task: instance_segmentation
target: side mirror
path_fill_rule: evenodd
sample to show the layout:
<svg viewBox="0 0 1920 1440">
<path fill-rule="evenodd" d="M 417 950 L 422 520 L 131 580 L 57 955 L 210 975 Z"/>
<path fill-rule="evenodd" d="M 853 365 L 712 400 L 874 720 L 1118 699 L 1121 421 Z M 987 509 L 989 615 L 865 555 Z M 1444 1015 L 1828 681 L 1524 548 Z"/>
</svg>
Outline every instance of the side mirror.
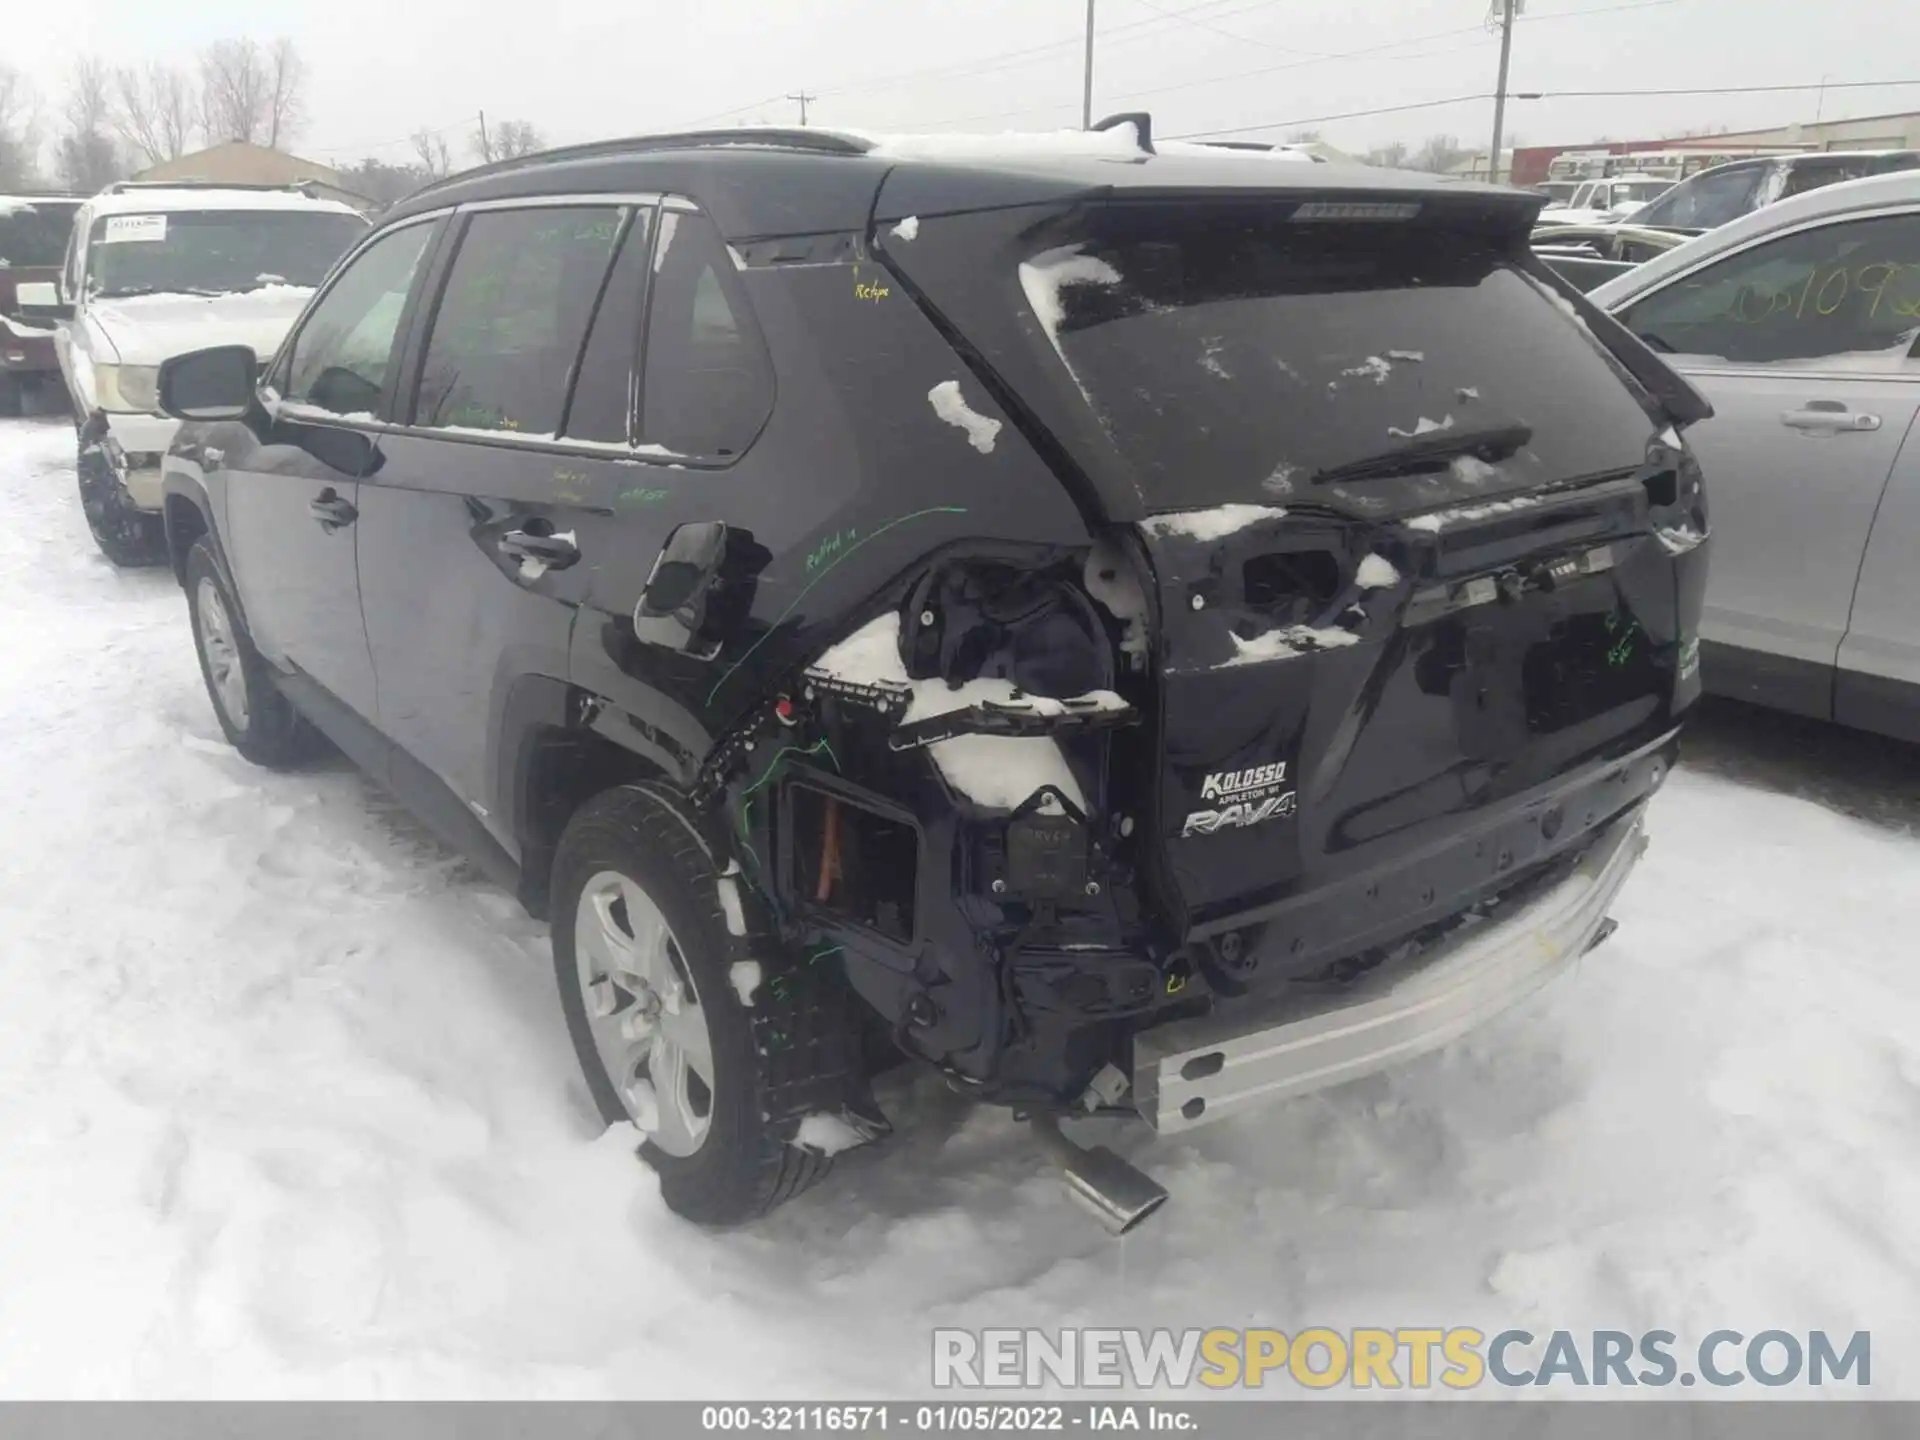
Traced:
<svg viewBox="0 0 1920 1440">
<path fill-rule="evenodd" d="M 21 318 L 47 320 L 71 320 L 74 315 L 74 306 L 60 301 L 57 283 L 49 281 L 19 283 L 14 291 Z"/>
<path fill-rule="evenodd" d="M 158 378 L 159 407 L 169 416 L 183 420 L 221 420 L 245 418 L 255 404 L 257 357 L 250 347 L 234 345 L 214 347 L 172 357 L 161 363 Z"/>
<path fill-rule="evenodd" d="M 681 524 L 669 535 L 637 604 L 634 617 L 636 636 L 640 641 L 708 660 L 719 652 L 719 638 L 709 633 L 708 610 L 720 578 L 727 551 L 727 527 L 719 521 Z"/>
</svg>

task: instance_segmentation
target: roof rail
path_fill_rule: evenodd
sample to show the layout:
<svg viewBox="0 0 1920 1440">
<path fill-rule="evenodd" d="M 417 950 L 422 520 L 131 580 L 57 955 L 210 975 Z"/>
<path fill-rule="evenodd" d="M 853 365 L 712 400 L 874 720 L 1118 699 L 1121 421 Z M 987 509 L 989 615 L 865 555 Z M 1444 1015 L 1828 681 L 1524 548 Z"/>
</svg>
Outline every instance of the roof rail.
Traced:
<svg viewBox="0 0 1920 1440">
<path fill-rule="evenodd" d="M 857 136 L 823 129 L 774 127 L 741 127 L 728 129 L 663 133 L 610 139 L 545 150 L 477 166 L 446 176 L 414 192 L 410 199 L 453 183 L 510 172 L 533 165 L 671 150 L 749 146 L 792 149 L 824 154 L 860 155 L 873 148 L 873 141 Z"/>
<path fill-rule="evenodd" d="M 113 182 L 102 193 L 119 194 L 142 190 L 231 190 L 273 192 L 297 192 L 318 199 L 318 190 L 326 183 L 313 179 L 273 183 L 206 180 L 143 180 L 132 179 Z"/>
</svg>

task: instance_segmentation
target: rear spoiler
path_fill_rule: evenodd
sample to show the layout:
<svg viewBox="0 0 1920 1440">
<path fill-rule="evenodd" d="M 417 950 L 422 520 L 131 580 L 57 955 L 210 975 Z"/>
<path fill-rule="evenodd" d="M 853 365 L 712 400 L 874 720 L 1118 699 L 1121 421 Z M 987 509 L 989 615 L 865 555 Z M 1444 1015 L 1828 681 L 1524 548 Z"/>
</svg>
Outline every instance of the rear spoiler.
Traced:
<svg viewBox="0 0 1920 1440">
<path fill-rule="evenodd" d="M 1713 417 L 1714 409 L 1706 398 L 1625 327 L 1599 307 L 1541 257 L 1528 250 L 1520 261 L 1520 267 L 1562 301 L 1581 319 L 1604 349 L 1655 399 L 1677 429 Z"/>
</svg>

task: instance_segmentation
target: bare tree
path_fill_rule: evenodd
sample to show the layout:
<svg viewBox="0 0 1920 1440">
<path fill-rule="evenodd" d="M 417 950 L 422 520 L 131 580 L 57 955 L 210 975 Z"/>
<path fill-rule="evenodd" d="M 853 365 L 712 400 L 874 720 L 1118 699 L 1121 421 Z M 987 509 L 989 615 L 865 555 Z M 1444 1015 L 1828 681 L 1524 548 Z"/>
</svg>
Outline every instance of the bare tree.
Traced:
<svg viewBox="0 0 1920 1440">
<path fill-rule="evenodd" d="M 546 148 L 545 139 L 531 123 L 523 120 L 506 120 L 477 128 L 471 137 L 474 149 L 484 163 L 517 158 Z"/>
<path fill-rule="evenodd" d="M 35 98 L 24 76 L 11 67 L 0 63 L 0 188 L 28 188 L 36 177 L 35 153 L 38 147 Z"/>
<path fill-rule="evenodd" d="M 450 149 L 445 137 L 437 132 L 422 130 L 414 133 L 411 139 L 420 169 L 429 180 L 443 178 L 451 172 L 452 166 Z"/>
<path fill-rule="evenodd" d="M 277 148 L 283 138 L 290 138 L 304 123 L 304 94 L 306 67 L 291 39 L 282 37 L 274 42 L 268 57 L 269 84 L 267 90 L 267 146 Z"/>
<path fill-rule="evenodd" d="M 98 59 L 82 56 L 71 72 L 57 145 L 57 167 L 61 180 L 72 190 L 91 194 L 127 174 L 124 158 L 109 129 L 111 110 L 109 71 Z"/>
<path fill-rule="evenodd" d="M 178 69 L 155 61 L 142 71 L 127 66 L 114 73 L 112 123 L 114 130 L 149 166 L 184 155 L 192 141 L 197 103 L 189 78 Z"/>
<path fill-rule="evenodd" d="M 352 165 L 339 167 L 348 189 L 373 201 L 383 209 L 397 202 L 439 177 L 418 164 L 386 162 L 374 157 L 367 157 Z"/>
<path fill-rule="evenodd" d="M 238 141 L 275 146 L 297 131 L 304 117 L 305 66 L 292 42 L 283 38 L 266 51 L 250 38 L 216 42 L 200 53 L 202 127 L 209 143 Z"/>
<path fill-rule="evenodd" d="M 1406 164 L 1408 153 L 1408 147 L 1404 142 L 1394 141 L 1369 151 L 1366 156 L 1368 163 L 1389 168 L 1400 168 Z"/>
<path fill-rule="evenodd" d="M 1469 157 L 1470 152 L 1460 146 L 1457 137 L 1450 135 L 1434 135 L 1427 140 L 1408 162 L 1409 168 L 1436 173 L 1445 173 L 1461 161 Z"/>
<path fill-rule="evenodd" d="M 208 144 L 236 141 L 255 142 L 261 130 L 267 82 L 259 46 L 250 39 L 219 41 L 205 48 L 200 54 L 202 125 Z"/>
</svg>

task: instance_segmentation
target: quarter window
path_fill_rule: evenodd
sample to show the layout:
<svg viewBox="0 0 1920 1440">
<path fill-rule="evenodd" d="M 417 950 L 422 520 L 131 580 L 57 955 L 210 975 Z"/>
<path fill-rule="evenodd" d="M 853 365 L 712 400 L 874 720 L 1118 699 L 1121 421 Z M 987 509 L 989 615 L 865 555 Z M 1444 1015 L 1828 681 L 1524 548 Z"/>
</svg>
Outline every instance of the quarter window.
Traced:
<svg viewBox="0 0 1920 1440">
<path fill-rule="evenodd" d="M 1751 248 L 1667 286 L 1629 308 L 1621 318 L 1642 339 L 1661 353 L 1711 357 L 1733 363 L 1814 362 L 1841 369 L 1901 369 L 1920 334 L 1920 214 L 1852 220 L 1797 232 Z"/>
<path fill-rule="evenodd" d="M 422 365 L 415 418 L 417 424 L 552 438 L 559 429 L 568 389 L 625 215 L 619 206 L 484 211 L 471 217 L 445 286 Z"/>
<path fill-rule="evenodd" d="M 669 212 L 661 216 L 645 350 L 641 441 L 677 454 L 729 457 L 743 453 L 764 424 L 773 404 L 773 368 L 724 241 L 710 220 L 698 214 Z"/>
<path fill-rule="evenodd" d="M 417 222 L 378 238 L 353 259 L 314 307 L 294 342 L 287 366 L 286 398 L 342 415 L 378 413 L 399 324 L 414 277 L 436 226 Z"/>
</svg>

